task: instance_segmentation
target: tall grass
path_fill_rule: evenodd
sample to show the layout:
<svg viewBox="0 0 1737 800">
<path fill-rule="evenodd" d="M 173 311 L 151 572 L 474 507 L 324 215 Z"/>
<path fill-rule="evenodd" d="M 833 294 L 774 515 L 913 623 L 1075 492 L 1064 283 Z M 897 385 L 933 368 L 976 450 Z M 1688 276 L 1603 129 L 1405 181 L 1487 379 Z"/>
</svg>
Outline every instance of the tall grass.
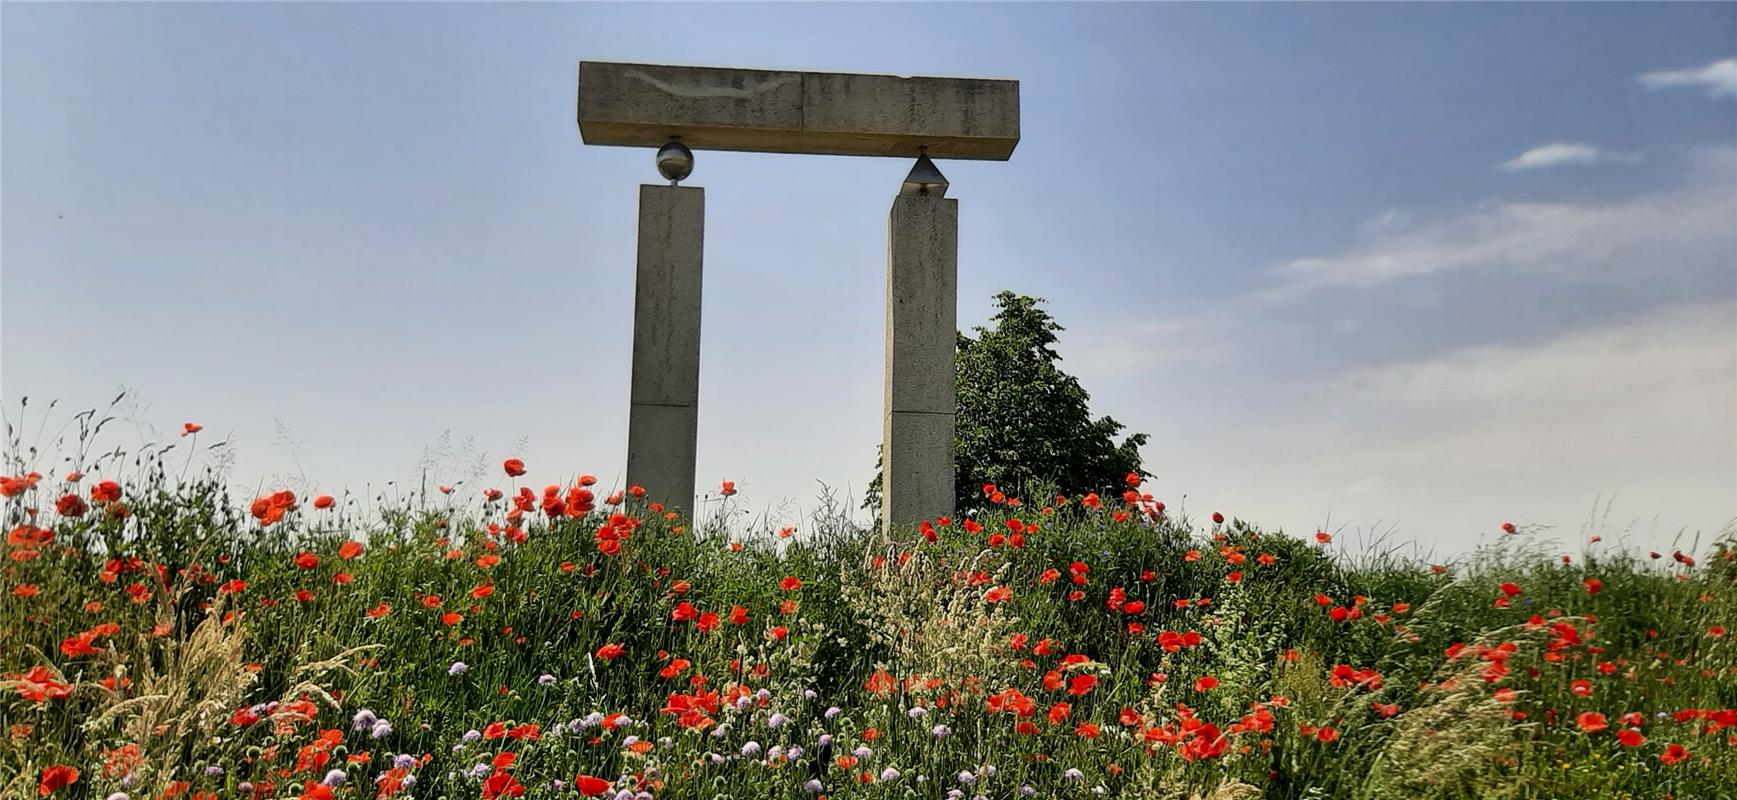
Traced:
<svg viewBox="0 0 1737 800">
<path fill-rule="evenodd" d="M 1388 550 L 1349 559 L 1326 543 L 1263 531 L 1243 521 L 1197 525 L 1159 512 L 1152 498 L 1058 498 L 1037 490 L 980 518 L 883 536 L 854 527 L 836 504 L 793 532 L 730 529 L 730 497 L 714 496 L 717 513 L 699 522 L 666 513 L 639 498 L 562 479 L 547 510 L 543 485 L 500 475 L 501 499 L 431 488 L 373 501 L 231 496 L 216 472 L 195 470 L 187 452 L 198 436 L 132 452 L 98 449 L 101 420 L 80 415 L 53 456 L 13 436 L 3 509 L 9 533 L 0 604 L 0 795 L 7 797 L 473 797 L 1080 797 L 1273 798 L 1728 797 L 1737 792 L 1736 552 L 1729 534 L 1701 553 L 1655 558 L 1591 542 L 1564 559 L 1542 550 L 1524 529 L 1458 562 L 1432 567 Z"/>
</svg>

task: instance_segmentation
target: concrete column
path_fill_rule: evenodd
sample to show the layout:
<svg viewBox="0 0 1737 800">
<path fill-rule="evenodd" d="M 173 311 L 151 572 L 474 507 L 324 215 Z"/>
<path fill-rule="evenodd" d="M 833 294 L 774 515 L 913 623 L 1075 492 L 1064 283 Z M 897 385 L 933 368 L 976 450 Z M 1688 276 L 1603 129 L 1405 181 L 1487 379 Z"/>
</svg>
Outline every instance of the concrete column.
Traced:
<svg viewBox="0 0 1737 800">
<path fill-rule="evenodd" d="M 694 501 L 700 344 L 704 197 L 703 188 L 643 184 L 640 188 L 627 482 L 646 487 L 648 499 L 691 513 Z"/>
<path fill-rule="evenodd" d="M 884 389 L 882 503 L 883 530 L 954 513 L 954 453 L 958 201 L 933 194 L 902 194 L 893 201 L 889 221 L 885 343 L 886 361 Z"/>
</svg>

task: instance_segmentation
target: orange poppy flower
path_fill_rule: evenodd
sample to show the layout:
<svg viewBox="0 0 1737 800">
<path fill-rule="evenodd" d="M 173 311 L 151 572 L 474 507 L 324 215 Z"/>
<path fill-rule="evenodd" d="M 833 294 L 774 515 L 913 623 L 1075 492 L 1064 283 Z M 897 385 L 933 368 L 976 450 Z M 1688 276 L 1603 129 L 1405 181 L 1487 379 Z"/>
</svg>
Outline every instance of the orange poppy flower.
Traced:
<svg viewBox="0 0 1737 800">
<path fill-rule="evenodd" d="M 41 796 L 46 797 L 75 783 L 81 775 L 75 767 L 60 765 L 46 767 L 41 774 L 37 793 Z"/>
</svg>

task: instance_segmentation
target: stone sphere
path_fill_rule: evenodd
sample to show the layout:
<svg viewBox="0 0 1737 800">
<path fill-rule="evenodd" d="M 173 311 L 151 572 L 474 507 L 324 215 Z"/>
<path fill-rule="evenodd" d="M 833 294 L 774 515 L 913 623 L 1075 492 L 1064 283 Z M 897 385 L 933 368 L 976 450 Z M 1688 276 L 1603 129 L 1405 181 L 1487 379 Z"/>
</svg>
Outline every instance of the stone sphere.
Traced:
<svg viewBox="0 0 1737 800">
<path fill-rule="evenodd" d="M 656 156 L 657 169 L 664 178 L 673 181 L 679 181 L 691 175 L 694 163 L 693 154 L 689 148 L 677 141 L 671 141 L 659 149 Z"/>
</svg>

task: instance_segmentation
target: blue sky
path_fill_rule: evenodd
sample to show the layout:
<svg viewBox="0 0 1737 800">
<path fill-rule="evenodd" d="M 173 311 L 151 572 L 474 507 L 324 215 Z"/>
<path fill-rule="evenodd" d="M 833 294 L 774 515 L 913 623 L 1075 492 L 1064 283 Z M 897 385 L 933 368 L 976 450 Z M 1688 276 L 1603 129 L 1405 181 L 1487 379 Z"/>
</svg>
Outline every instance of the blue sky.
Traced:
<svg viewBox="0 0 1737 800">
<path fill-rule="evenodd" d="M 189 419 L 236 444 L 229 475 L 241 487 L 370 492 L 389 480 L 496 482 L 499 458 L 524 456 L 537 483 L 589 472 L 616 483 L 624 459 L 636 184 L 658 181 L 649 150 L 582 146 L 573 119 L 578 59 L 1019 78 L 1023 139 L 1010 162 L 942 162 L 961 205 L 959 321 L 977 325 L 1000 288 L 1041 296 L 1066 329 L 1060 351 L 1104 412 L 1145 433 L 1153 493 L 1198 515 L 1218 510 L 1303 534 L 1319 527 L 1454 553 L 1487 539 L 1502 520 L 1547 526 L 1569 543 L 1588 529 L 1650 546 L 1715 533 L 1737 513 L 1737 22 L 1737 5 L 113 5 L 7 5 L 0 17 L 0 390 L 12 420 L 21 395 L 83 409 L 132 389 L 119 444 L 172 436 Z M 812 508 L 821 484 L 860 493 L 879 437 L 885 213 L 909 164 L 896 160 L 699 152 L 691 183 L 708 189 L 699 472 L 702 485 L 736 479 L 745 509 L 787 519 Z"/>
</svg>

